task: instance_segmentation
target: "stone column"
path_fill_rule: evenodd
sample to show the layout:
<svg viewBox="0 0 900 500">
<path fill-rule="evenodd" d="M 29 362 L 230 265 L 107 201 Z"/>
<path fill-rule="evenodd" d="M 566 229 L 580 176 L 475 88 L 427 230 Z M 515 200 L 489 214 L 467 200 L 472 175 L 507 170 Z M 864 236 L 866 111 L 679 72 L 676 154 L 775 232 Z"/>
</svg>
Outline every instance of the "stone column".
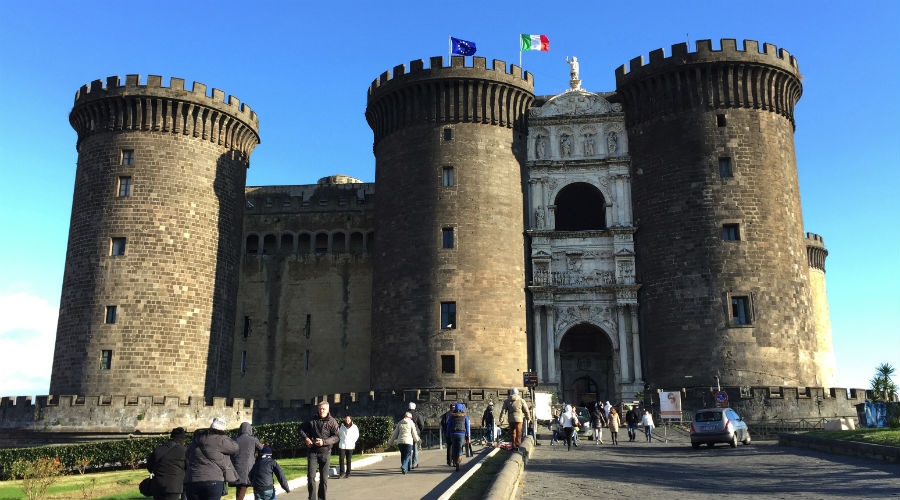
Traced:
<svg viewBox="0 0 900 500">
<path fill-rule="evenodd" d="M 615 178 L 617 217 L 616 225 L 621 226 L 626 225 L 625 216 L 625 205 L 626 201 L 624 191 L 624 179 L 621 175 L 617 175 Z"/>
<path fill-rule="evenodd" d="M 625 201 L 624 202 L 625 225 L 629 226 L 633 226 L 632 197 L 630 182 L 630 176 L 623 176 L 623 189 Z"/>
<path fill-rule="evenodd" d="M 541 321 L 541 306 L 535 306 L 533 316 L 535 345 L 534 343 L 535 363 L 536 371 L 539 383 L 545 381 L 543 372 L 542 351 L 544 348 L 542 340 L 544 336 Z"/>
<path fill-rule="evenodd" d="M 548 374 L 547 380 L 550 382 L 559 382 L 559 374 L 557 370 L 556 363 L 555 332 L 555 310 L 553 306 L 546 306 L 546 313 L 547 323 L 546 334 L 547 338 Z"/>
<path fill-rule="evenodd" d="M 642 374 L 640 350 L 640 338 L 639 333 L 637 304 L 630 305 L 631 315 L 632 336 L 633 356 L 634 381 L 642 381 Z"/>
<path fill-rule="evenodd" d="M 620 382 L 630 381 L 629 375 L 626 334 L 625 309 L 628 306 L 622 305 L 617 305 L 619 347 L 620 367 Z"/>
</svg>

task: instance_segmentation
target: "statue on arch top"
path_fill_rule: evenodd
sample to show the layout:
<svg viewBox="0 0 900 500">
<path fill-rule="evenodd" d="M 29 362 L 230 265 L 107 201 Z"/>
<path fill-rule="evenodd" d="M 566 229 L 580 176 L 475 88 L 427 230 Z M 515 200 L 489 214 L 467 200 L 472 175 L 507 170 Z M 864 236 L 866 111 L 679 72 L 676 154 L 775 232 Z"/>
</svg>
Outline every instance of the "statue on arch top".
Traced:
<svg viewBox="0 0 900 500">
<path fill-rule="evenodd" d="M 571 90 L 579 90 L 581 87 L 581 81 L 579 77 L 579 64 L 577 59 L 578 58 L 574 56 L 570 59 L 567 55 L 566 60 L 570 67 L 570 84 Z"/>
</svg>

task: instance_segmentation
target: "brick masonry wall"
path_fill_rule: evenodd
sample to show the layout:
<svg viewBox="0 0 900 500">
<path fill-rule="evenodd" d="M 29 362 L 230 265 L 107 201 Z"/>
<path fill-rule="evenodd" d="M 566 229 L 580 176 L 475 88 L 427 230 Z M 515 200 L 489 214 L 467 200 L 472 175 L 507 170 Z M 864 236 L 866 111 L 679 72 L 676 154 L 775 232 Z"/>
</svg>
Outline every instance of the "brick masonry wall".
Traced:
<svg viewBox="0 0 900 500">
<path fill-rule="evenodd" d="M 97 395 L 137 391 L 149 395 L 227 395 L 232 345 L 220 341 L 232 337 L 246 161 L 223 146 L 192 137 L 152 131 L 98 132 L 81 139 L 51 386 L 54 393 Z M 111 237 L 126 237 L 125 255 L 109 256 Z M 131 197 L 117 197 L 119 176 L 132 177 Z M 101 350 L 112 350 L 111 370 L 100 370 Z M 117 306 L 116 324 L 105 324 L 105 307 Z M 134 165 L 120 165 L 122 150 L 134 150 Z"/>
</svg>

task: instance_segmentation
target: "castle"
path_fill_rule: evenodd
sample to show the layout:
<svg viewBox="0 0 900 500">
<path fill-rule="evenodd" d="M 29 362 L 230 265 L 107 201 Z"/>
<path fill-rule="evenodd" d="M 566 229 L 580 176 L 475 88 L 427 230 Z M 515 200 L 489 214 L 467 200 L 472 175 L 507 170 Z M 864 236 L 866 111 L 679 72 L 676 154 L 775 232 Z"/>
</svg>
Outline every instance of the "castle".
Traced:
<svg viewBox="0 0 900 500">
<path fill-rule="evenodd" d="M 166 88 L 159 76 L 100 79 L 78 90 L 69 121 L 78 133 L 78 164 L 50 392 L 95 397 L 118 394 L 268 400 L 306 400 L 326 394 L 375 391 L 498 393 L 497 388 L 522 387 L 523 372 L 535 371 L 538 389 L 555 393 L 564 401 L 630 400 L 646 389 L 705 390 L 718 385 L 740 389 L 831 387 L 834 365 L 824 274 L 825 249 L 822 238 L 803 229 L 793 138 L 793 109 L 802 91 L 796 58 L 773 45 L 724 39 L 720 51 L 703 39 L 692 52 L 682 43 L 617 68 L 614 92 L 594 93 L 582 89 L 576 60 L 572 62 L 570 87 L 553 96 L 534 96 L 532 75 L 498 60 L 432 57 L 385 71 L 370 85 L 365 116 L 374 133 L 375 184 L 337 175 L 313 185 L 244 187 L 251 154 L 260 141 L 258 116 L 245 103 L 196 82 L 190 91 L 175 77 Z"/>
</svg>

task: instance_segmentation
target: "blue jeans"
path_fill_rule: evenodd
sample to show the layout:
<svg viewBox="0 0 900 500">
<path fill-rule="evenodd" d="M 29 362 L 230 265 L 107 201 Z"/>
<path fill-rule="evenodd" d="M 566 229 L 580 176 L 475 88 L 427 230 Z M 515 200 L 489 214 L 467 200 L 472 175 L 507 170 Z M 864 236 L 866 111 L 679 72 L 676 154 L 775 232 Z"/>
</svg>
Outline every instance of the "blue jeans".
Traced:
<svg viewBox="0 0 900 500">
<path fill-rule="evenodd" d="M 404 472 L 409 471 L 412 449 L 414 445 L 406 444 L 398 444 L 401 456 L 401 468 Z"/>
<path fill-rule="evenodd" d="M 255 500 L 276 500 L 276 494 L 274 489 L 269 490 L 259 491 L 254 487 L 254 494 Z"/>
<path fill-rule="evenodd" d="M 635 439 L 636 435 L 636 431 L 637 425 L 635 424 L 628 424 L 627 426 L 629 437 L 631 440 Z"/>
<path fill-rule="evenodd" d="M 645 426 L 644 428 L 647 441 L 649 442 L 652 441 L 652 433 L 653 427 L 651 426 Z"/>
<path fill-rule="evenodd" d="M 465 440 L 465 434 L 451 434 L 451 460 L 455 460 L 458 461 L 460 456 L 464 453 Z"/>
<path fill-rule="evenodd" d="M 490 443 L 494 441 L 495 428 L 493 423 L 489 423 L 485 428 L 485 440 Z"/>
<path fill-rule="evenodd" d="M 203 482 L 196 482 L 188 483 L 187 500 L 220 500 L 224 489 L 224 481 L 207 481 Z"/>
<path fill-rule="evenodd" d="M 419 442 L 417 442 L 412 445 L 411 454 L 411 460 L 410 465 L 413 469 L 418 466 L 419 444 Z"/>
</svg>

